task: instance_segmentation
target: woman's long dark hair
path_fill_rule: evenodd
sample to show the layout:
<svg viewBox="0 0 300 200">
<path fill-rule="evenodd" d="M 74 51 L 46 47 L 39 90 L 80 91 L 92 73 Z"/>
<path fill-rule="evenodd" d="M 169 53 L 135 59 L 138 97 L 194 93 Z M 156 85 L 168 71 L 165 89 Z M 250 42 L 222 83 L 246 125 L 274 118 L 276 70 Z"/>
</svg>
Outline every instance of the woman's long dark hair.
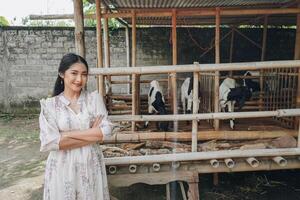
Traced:
<svg viewBox="0 0 300 200">
<path fill-rule="evenodd" d="M 76 54 L 72 53 L 67 53 L 69 54 L 64 55 L 60 62 L 58 70 L 58 76 L 56 80 L 52 96 L 55 96 L 59 94 L 64 91 L 64 81 L 61 77 L 60 75 L 64 74 L 66 70 L 68 70 L 73 64 L 78 63 L 82 63 L 87 67 L 87 73 L 89 69 L 86 60 L 82 57 Z"/>
</svg>

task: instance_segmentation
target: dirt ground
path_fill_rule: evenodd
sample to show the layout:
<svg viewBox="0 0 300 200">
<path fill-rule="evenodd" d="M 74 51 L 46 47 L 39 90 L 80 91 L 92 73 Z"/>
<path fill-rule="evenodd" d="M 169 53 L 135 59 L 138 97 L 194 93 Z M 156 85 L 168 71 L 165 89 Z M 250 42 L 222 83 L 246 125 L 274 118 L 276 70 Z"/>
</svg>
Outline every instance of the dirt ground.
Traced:
<svg viewBox="0 0 300 200">
<path fill-rule="evenodd" d="M 39 152 L 38 125 L 38 120 L 37 116 L 17 117 L 6 115 L 1 115 L 0 120 L 0 200 L 27 200 L 31 199 L 36 200 L 42 199 L 43 181 L 44 166 L 47 154 Z M 265 200 L 269 199 L 276 200 L 300 200 L 300 170 L 290 170 L 286 171 L 262 172 L 240 173 L 225 173 L 219 175 L 219 185 L 215 187 L 212 183 L 212 175 L 201 175 L 199 187 L 201 199 L 216 200 L 231 200 L 250 199 Z M 127 188 L 112 188 L 111 193 L 120 200 L 158 200 L 165 199 L 165 186 L 159 185 L 153 186 L 142 184 L 136 184 Z M 182 200 L 178 183 L 171 183 L 171 199 Z M 186 190 L 188 185 L 185 185 Z"/>
</svg>

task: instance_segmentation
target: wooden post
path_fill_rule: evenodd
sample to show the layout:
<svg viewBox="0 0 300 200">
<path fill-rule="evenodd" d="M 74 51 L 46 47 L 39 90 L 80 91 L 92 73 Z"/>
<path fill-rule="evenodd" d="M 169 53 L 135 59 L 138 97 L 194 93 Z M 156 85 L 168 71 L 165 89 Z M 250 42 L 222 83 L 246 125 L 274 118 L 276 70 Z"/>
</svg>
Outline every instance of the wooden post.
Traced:
<svg viewBox="0 0 300 200">
<path fill-rule="evenodd" d="M 189 187 L 188 194 L 188 199 L 191 200 L 199 200 L 200 198 L 198 185 L 199 181 L 198 173 L 196 172 L 192 173 L 194 174 L 192 179 L 194 180 L 188 182 Z"/>
<path fill-rule="evenodd" d="M 104 42 L 104 51 L 105 63 L 104 67 L 107 68 L 111 67 L 110 66 L 110 53 L 109 36 L 109 31 L 108 22 L 108 18 L 104 18 L 103 28 Z M 105 93 L 108 105 L 112 105 L 111 100 L 112 99 L 107 97 L 110 96 L 112 92 L 112 87 L 110 87 L 108 88 L 108 92 L 106 95 Z M 110 83 L 111 86 L 111 76 L 105 76 L 106 80 Z M 105 13 L 107 13 L 107 9 L 105 9 Z M 106 89 L 105 90 L 106 92 Z"/>
<path fill-rule="evenodd" d="M 172 63 L 173 65 L 177 65 L 177 32 L 176 28 L 177 24 L 176 17 L 176 9 L 173 9 L 172 12 Z M 172 94 L 172 98 L 173 114 L 177 114 L 178 113 L 177 104 L 177 86 L 176 77 L 176 73 L 171 73 L 171 84 Z M 173 130 L 176 132 L 178 129 L 178 122 L 176 121 L 174 121 L 174 126 Z"/>
<path fill-rule="evenodd" d="M 198 113 L 199 105 L 198 97 L 199 77 L 199 72 L 194 72 L 193 75 L 194 78 L 193 83 L 193 114 L 197 114 Z M 192 152 L 196 152 L 197 150 L 197 140 L 198 124 L 197 120 L 193 120 L 192 123 Z"/>
<path fill-rule="evenodd" d="M 102 45 L 102 32 L 101 15 L 101 0 L 96 0 L 96 18 L 97 26 L 96 24 L 97 40 L 97 66 L 98 68 L 102 68 L 103 66 L 103 62 Z M 105 94 L 104 85 L 104 80 L 103 75 L 99 75 L 98 78 L 98 90 L 101 95 L 103 95 Z"/>
<path fill-rule="evenodd" d="M 135 10 L 133 10 L 131 11 L 132 17 L 132 55 L 131 53 L 132 59 L 132 67 L 135 67 L 136 65 L 136 14 Z M 132 74 L 132 115 L 136 115 L 137 113 L 137 108 L 138 104 L 137 99 L 138 101 L 137 96 L 139 92 L 136 90 L 138 89 L 137 82 L 137 74 Z M 132 131 L 135 131 L 135 122 L 132 122 Z"/>
<path fill-rule="evenodd" d="M 220 63 L 220 8 L 216 8 L 216 12 L 215 37 L 215 63 Z M 219 112 L 219 89 L 220 75 L 219 71 L 215 71 L 215 75 L 214 94 L 214 112 Z M 215 173 L 213 175 L 213 181 L 214 185 L 218 185 L 218 175 L 219 174 Z M 219 121 L 220 120 L 216 119 L 214 121 L 214 126 L 215 130 L 219 130 Z"/>
<path fill-rule="evenodd" d="M 83 9 L 83 5 L 82 0 L 74 0 L 74 13 L 75 31 L 75 45 L 76 53 L 83 57 L 85 57 L 85 51 L 84 32 L 84 24 Z"/>
<path fill-rule="evenodd" d="M 266 15 L 265 14 L 264 19 L 263 35 L 262 44 L 261 61 L 264 61 L 265 59 L 266 50 L 267 40 L 268 20 L 268 16 Z M 263 104 L 264 88 L 263 89 L 264 84 L 263 82 L 264 70 L 260 70 L 260 76 L 259 80 L 260 86 L 259 103 L 259 110 L 262 111 L 263 109 Z"/>
<path fill-rule="evenodd" d="M 215 63 L 220 63 L 220 8 L 216 8 L 216 12 L 215 37 Z M 216 71 L 215 74 L 214 94 L 214 112 L 219 112 L 219 71 Z M 214 122 L 214 126 L 215 130 L 218 130 L 219 128 L 219 120 L 215 119 Z"/>
<path fill-rule="evenodd" d="M 299 60 L 300 58 L 300 14 L 297 14 L 297 25 L 296 32 L 295 45 L 294 58 L 295 60 Z M 300 106 L 300 70 L 298 67 L 298 77 L 297 94 L 296 105 L 298 109 Z M 299 120 L 300 120 L 299 116 L 298 118 L 295 118 L 295 127 L 297 127 L 297 124 L 300 124 Z M 300 7 L 300 4 L 298 4 L 298 7 Z"/>
</svg>

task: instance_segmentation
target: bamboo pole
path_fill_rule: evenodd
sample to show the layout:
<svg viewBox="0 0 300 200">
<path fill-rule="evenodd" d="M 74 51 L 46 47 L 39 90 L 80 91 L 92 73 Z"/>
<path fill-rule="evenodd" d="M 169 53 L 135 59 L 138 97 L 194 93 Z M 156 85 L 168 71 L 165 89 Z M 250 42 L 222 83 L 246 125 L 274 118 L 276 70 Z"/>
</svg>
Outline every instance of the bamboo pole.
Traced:
<svg viewBox="0 0 300 200">
<path fill-rule="evenodd" d="M 97 41 L 97 68 L 103 68 L 103 62 L 102 45 L 102 35 L 101 12 L 101 0 L 95 0 L 96 4 L 96 19 L 97 25 L 96 23 Z M 98 90 L 101 95 L 103 95 L 105 94 L 104 85 L 104 79 L 103 74 L 99 74 L 98 79 Z"/>
<path fill-rule="evenodd" d="M 194 72 L 193 77 L 194 77 L 193 82 L 193 114 L 197 114 L 199 109 L 198 95 L 199 79 L 199 74 L 198 72 Z M 196 152 L 197 150 L 197 144 L 198 144 L 197 140 L 198 124 L 197 120 L 193 120 L 192 123 L 192 152 Z"/>
<path fill-rule="evenodd" d="M 225 150 L 219 151 L 199 152 L 195 152 L 175 154 L 159 155 L 153 155 L 133 156 L 119 157 L 109 158 L 105 158 L 104 161 L 106 165 L 123 165 L 134 164 L 161 163 L 174 162 L 179 161 L 177 162 L 190 161 L 208 160 L 217 159 L 225 159 L 229 158 L 234 159 L 234 158 L 255 157 L 264 157 L 287 156 L 300 156 L 300 148 L 282 148 L 280 149 L 260 149 L 238 150 L 230 150 L 232 151 Z"/>
<path fill-rule="evenodd" d="M 76 53 L 83 57 L 85 57 L 85 49 L 84 34 L 84 30 L 83 11 L 83 5 L 82 0 L 75 0 L 73 1 L 74 9 L 74 14 L 75 32 L 75 45 Z"/>
<path fill-rule="evenodd" d="M 154 66 L 127 68 L 129 67 L 117 67 L 106 69 L 108 68 L 91 68 L 89 75 L 96 75 L 100 74 L 105 75 L 117 75 L 142 74 L 150 74 L 171 73 L 192 72 L 197 71 L 201 72 L 222 71 L 227 71 L 234 70 L 232 71 L 245 70 L 257 70 L 264 69 L 287 68 L 298 68 L 300 65 L 300 60 L 288 60 L 284 61 L 276 61 L 254 62 L 231 63 L 209 64 L 201 64 L 201 66 L 196 64 L 184 65 Z"/>
<path fill-rule="evenodd" d="M 215 37 L 215 63 L 219 64 L 220 62 L 220 8 L 216 8 L 216 12 Z M 219 71 L 215 71 L 214 90 L 214 112 L 219 112 L 219 74 L 220 76 Z M 214 121 L 214 126 L 215 130 L 218 130 L 219 128 L 219 121 L 220 120 L 216 119 Z"/>
<path fill-rule="evenodd" d="M 166 115 L 119 115 L 109 116 L 110 121 L 178 121 L 197 120 L 216 119 L 220 119 L 225 120 L 223 119 L 240 118 L 249 118 L 272 117 L 279 117 L 296 116 L 300 116 L 300 108 L 296 109 L 280 109 L 272 111 L 266 111 L 244 112 L 239 112 L 225 113 L 221 112 L 217 113 L 210 113 L 188 114 Z"/>
<path fill-rule="evenodd" d="M 300 138 L 299 131 L 293 130 L 273 130 L 271 131 L 198 131 L 196 136 L 198 141 L 222 140 L 229 140 L 233 141 L 235 140 L 239 141 L 244 140 L 248 140 L 269 139 L 276 138 L 288 135 L 289 136 L 296 137 Z M 135 132 L 127 132 L 123 131 L 122 133 L 116 133 L 111 139 L 104 142 L 108 144 L 117 143 L 124 143 L 128 142 L 132 143 L 136 143 L 148 141 L 157 141 L 184 142 L 190 142 L 192 138 L 191 132 L 141 132 L 143 133 Z"/>
<path fill-rule="evenodd" d="M 131 54 L 132 60 L 132 68 L 136 67 L 136 15 L 135 10 L 133 10 L 131 11 L 132 25 L 132 50 Z M 137 113 L 137 103 L 138 105 L 137 98 L 138 93 L 137 88 L 137 74 L 132 74 L 132 115 L 136 115 Z M 136 127 L 135 128 L 135 123 L 136 122 L 132 121 L 132 131 L 134 131 Z"/>
<path fill-rule="evenodd" d="M 125 27 L 125 37 L 126 51 L 126 55 L 127 67 L 130 67 L 131 65 L 130 50 L 129 35 L 129 28 L 127 27 Z M 127 90 L 127 94 L 130 94 L 130 83 L 128 83 L 127 88 L 128 86 Z M 130 81 L 131 81 L 130 78 L 130 76 L 128 76 L 127 80 Z"/>
<path fill-rule="evenodd" d="M 177 14 L 176 13 L 176 9 L 173 9 L 172 12 L 172 63 L 173 65 L 177 65 L 177 37 L 176 22 L 176 18 Z M 171 81 L 172 99 L 173 113 L 174 115 L 178 114 L 177 101 L 177 86 L 176 77 L 176 73 L 172 73 L 171 76 Z M 176 121 L 174 121 L 173 130 L 176 132 L 178 129 L 178 122 Z"/>
<path fill-rule="evenodd" d="M 105 62 L 104 66 L 105 68 L 109 68 L 110 66 L 110 50 L 109 35 L 108 18 L 105 18 L 103 22 L 103 28 L 104 46 L 104 52 Z M 107 97 L 111 95 L 112 91 L 112 87 L 109 87 L 107 92 L 109 93 L 105 94 L 107 102 L 108 104 L 112 104 L 111 99 L 112 98 L 107 98 Z M 106 76 L 106 81 L 108 81 L 111 86 L 111 76 Z M 104 12 L 107 13 L 107 9 L 106 8 Z M 105 87 L 105 91 L 107 90 Z"/>
</svg>

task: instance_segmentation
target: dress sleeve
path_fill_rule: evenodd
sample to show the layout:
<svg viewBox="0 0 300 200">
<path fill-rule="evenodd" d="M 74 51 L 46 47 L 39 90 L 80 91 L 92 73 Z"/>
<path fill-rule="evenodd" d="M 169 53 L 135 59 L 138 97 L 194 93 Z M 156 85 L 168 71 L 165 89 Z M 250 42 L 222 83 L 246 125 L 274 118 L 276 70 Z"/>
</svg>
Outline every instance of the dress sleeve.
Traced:
<svg viewBox="0 0 300 200">
<path fill-rule="evenodd" d="M 39 118 L 40 134 L 40 138 L 41 144 L 40 151 L 42 152 L 59 150 L 59 143 L 61 136 L 55 120 L 55 116 L 50 112 L 51 101 L 43 99 L 40 102 L 41 106 L 41 110 Z"/>
<path fill-rule="evenodd" d="M 112 136 L 112 133 L 113 125 L 109 119 L 108 118 L 108 113 L 105 106 L 103 98 L 97 91 L 96 91 L 92 93 L 92 97 L 93 95 L 95 110 L 94 108 L 95 114 L 94 116 L 104 115 L 104 116 L 100 125 L 100 128 L 103 134 L 103 140 Z"/>
</svg>

